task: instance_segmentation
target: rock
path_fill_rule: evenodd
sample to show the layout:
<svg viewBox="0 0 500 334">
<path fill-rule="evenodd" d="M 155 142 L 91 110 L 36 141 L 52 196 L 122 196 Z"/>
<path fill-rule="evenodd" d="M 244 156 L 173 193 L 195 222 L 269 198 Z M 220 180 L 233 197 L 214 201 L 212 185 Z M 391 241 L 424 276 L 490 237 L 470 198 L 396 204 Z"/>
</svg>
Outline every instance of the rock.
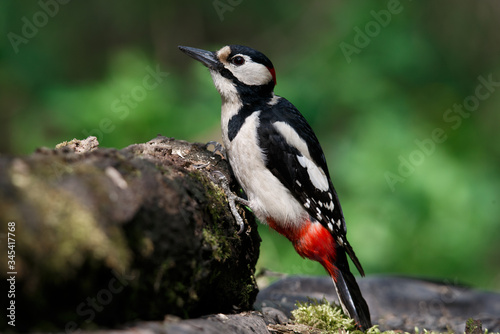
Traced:
<svg viewBox="0 0 500 334">
<path fill-rule="evenodd" d="M 373 323 L 380 325 L 380 329 L 413 332 L 416 325 L 422 333 L 424 329 L 445 332 L 452 330 L 457 333 L 463 333 L 465 322 L 471 314 L 476 320 L 467 321 L 467 333 L 482 333 L 481 322 L 491 332 L 498 332 L 500 328 L 499 310 L 500 306 L 500 294 L 478 291 L 453 283 L 442 283 L 410 278 L 386 276 L 375 276 L 359 279 L 359 284 L 371 309 Z M 302 324 L 289 324 L 290 310 L 294 310 L 296 301 L 307 301 L 310 297 L 321 299 L 325 296 L 330 301 L 337 301 L 330 277 L 289 277 L 276 282 L 260 292 L 257 298 L 256 307 L 262 312 L 244 312 L 239 314 L 227 315 L 217 314 L 196 319 L 184 320 L 170 317 L 163 322 L 142 322 L 121 330 L 92 332 L 92 334 L 173 333 L 191 334 L 200 333 L 239 333 L 243 334 L 258 333 L 270 333 L 274 334 L 289 333 L 324 333 L 320 330 L 316 330 Z"/>
<path fill-rule="evenodd" d="M 468 318 L 472 317 L 481 321 L 484 327 L 490 332 L 500 332 L 500 293 L 479 291 L 459 285 L 453 282 L 443 283 L 432 281 L 401 277 L 381 276 L 373 276 L 358 279 L 359 286 L 370 308 L 373 324 L 379 324 L 381 330 L 387 330 L 391 329 L 412 332 L 416 328 L 446 332 L 450 329 L 458 333 L 463 332 Z M 321 299 L 325 296 L 330 301 L 338 302 L 330 277 L 289 277 L 273 284 L 260 292 L 256 302 L 256 309 L 263 309 L 270 307 L 280 310 L 289 318 L 297 300 L 303 302 L 311 298 Z"/>
<path fill-rule="evenodd" d="M 185 320 L 178 323 L 164 325 L 167 333 L 186 334 L 195 334 L 199 333 L 208 334 L 218 334 L 225 333 L 244 334 L 248 333 L 263 334 L 268 334 L 269 332 L 263 317 L 259 312 L 247 312 L 234 315 L 229 315 L 219 314 L 200 319 Z"/>
<path fill-rule="evenodd" d="M 225 333 L 238 334 L 245 334 L 249 333 L 256 334 L 269 334 L 267 327 L 262 315 L 257 312 L 243 312 L 239 314 L 216 314 L 195 319 L 181 320 L 180 318 L 170 317 L 161 322 L 156 321 L 142 322 L 119 329 L 82 332 L 81 334 L 156 334 L 165 334 L 169 333 L 182 334 L 221 334 Z"/>
<path fill-rule="evenodd" d="M 261 311 L 263 316 L 266 323 L 267 324 L 276 325 L 285 324 L 289 321 L 289 317 L 282 311 L 278 309 L 270 307 L 262 307 Z"/>
</svg>

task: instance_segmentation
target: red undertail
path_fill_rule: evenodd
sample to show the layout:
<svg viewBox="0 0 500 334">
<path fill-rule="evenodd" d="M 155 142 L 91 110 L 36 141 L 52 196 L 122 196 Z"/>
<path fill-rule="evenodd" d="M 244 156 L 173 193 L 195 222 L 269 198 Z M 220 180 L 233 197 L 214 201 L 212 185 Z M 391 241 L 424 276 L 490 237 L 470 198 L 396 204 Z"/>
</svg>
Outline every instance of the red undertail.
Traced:
<svg viewBox="0 0 500 334">
<path fill-rule="evenodd" d="M 329 231 L 318 222 L 308 220 L 303 222 L 300 227 L 295 229 L 288 227 L 284 227 L 277 223 L 272 219 L 266 219 L 269 226 L 290 240 L 298 254 L 303 257 L 320 262 L 332 278 L 344 312 L 354 319 L 361 329 L 365 330 L 371 327 L 371 321 L 368 307 L 362 295 L 358 285 L 354 277 L 350 271 L 349 266 L 344 248 L 338 245 L 335 239 Z"/>
<path fill-rule="evenodd" d="M 336 242 L 330 232 L 319 223 L 315 222 L 312 223 L 309 221 L 297 229 L 288 228 L 284 228 L 271 219 L 268 219 L 269 226 L 289 239 L 292 243 L 297 253 L 303 257 L 320 262 L 334 280 L 336 280 L 337 272 L 336 268 L 334 264 L 336 261 Z"/>
</svg>

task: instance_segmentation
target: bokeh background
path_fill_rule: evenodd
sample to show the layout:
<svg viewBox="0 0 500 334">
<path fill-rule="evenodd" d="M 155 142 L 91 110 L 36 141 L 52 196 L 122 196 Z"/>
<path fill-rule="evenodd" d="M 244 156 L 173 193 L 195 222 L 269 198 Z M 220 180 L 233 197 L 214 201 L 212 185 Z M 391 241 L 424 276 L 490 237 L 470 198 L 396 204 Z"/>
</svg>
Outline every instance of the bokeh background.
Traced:
<svg viewBox="0 0 500 334">
<path fill-rule="evenodd" d="M 264 52 L 275 64 L 278 83 L 276 93 L 289 99 L 307 117 L 322 143 L 347 221 L 349 238 L 368 275 L 389 273 L 436 279 L 454 284 L 460 281 L 484 289 L 500 290 L 500 127 L 500 3 L 496 0 L 468 1 L 443 0 L 335 1 L 199 0 L 183 1 L 82 1 L 54 0 L 26 1 L 4 0 L 0 1 L 0 150 L 1 154 L 29 154 L 41 146 L 52 147 L 65 140 L 96 135 L 102 146 L 120 148 L 161 135 L 200 142 L 220 139 L 220 99 L 205 68 L 177 50 L 179 44 L 214 50 L 226 44 L 245 44 Z M 325 275 L 320 265 L 299 258 L 288 241 L 261 225 L 262 245 L 259 267 L 291 274 Z"/>
</svg>

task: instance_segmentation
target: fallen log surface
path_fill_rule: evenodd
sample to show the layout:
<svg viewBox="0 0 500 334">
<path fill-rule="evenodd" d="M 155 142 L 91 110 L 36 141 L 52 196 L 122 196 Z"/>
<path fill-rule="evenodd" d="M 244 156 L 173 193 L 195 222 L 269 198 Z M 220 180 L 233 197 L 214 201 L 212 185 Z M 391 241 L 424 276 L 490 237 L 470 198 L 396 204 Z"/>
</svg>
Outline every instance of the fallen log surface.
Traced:
<svg viewBox="0 0 500 334">
<path fill-rule="evenodd" d="M 240 206 L 239 211 L 245 221 L 245 232 L 238 236 L 238 227 L 229 209 L 226 196 L 221 187 L 221 174 L 226 177 L 233 191 L 237 190 L 228 164 L 220 155 L 206 149 L 205 145 L 186 142 L 160 136 L 146 143 L 132 145 L 123 149 L 99 148 L 95 137 L 63 143 L 52 149 L 43 148 L 28 156 L 0 156 L 0 220 L 4 226 L 1 232 L 7 238 L 7 222 L 12 222 L 15 228 L 15 262 L 11 268 L 6 261 L 1 261 L 1 275 L 15 271 L 15 330 L 22 331 L 31 329 L 72 331 L 99 326 L 112 326 L 138 320 L 162 320 L 167 313 L 182 317 L 194 317 L 212 313 L 229 313 L 251 309 L 258 292 L 254 276 L 260 241 L 253 215 Z"/>
</svg>

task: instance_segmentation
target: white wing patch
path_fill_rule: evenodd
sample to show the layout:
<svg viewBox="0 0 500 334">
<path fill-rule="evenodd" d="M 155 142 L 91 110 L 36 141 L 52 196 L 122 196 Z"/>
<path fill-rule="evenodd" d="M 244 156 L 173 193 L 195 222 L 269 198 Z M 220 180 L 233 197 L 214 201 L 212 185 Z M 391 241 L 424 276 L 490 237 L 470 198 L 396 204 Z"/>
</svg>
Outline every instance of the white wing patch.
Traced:
<svg viewBox="0 0 500 334">
<path fill-rule="evenodd" d="M 294 147 L 302 154 L 297 156 L 297 158 L 302 167 L 306 168 L 310 179 L 313 185 L 321 191 L 329 191 L 329 182 L 324 171 L 312 161 L 312 159 L 306 143 L 290 125 L 284 122 L 279 121 L 272 124 L 275 128 L 283 137 L 289 145 Z"/>
<path fill-rule="evenodd" d="M 311 160 L 310 154 L 306 143 L 288 123 L 278 121 L 273 123 L 273 125 L 277 131 L 281 134 L 286 141 L 288 145 L 295 147 L 301 154 Z"/>
<path fill-rule="evenodd" d="M 322 191 L 329 191 L 329 184 L 328 179 L 325 174 L 323 170 L 319 167 L 311 160 L 304 156 L 298 154 L 297 158 L 301 166 L 307 169 L 308 174 L 311 182 L 316 188 Z"/>
</svg>

